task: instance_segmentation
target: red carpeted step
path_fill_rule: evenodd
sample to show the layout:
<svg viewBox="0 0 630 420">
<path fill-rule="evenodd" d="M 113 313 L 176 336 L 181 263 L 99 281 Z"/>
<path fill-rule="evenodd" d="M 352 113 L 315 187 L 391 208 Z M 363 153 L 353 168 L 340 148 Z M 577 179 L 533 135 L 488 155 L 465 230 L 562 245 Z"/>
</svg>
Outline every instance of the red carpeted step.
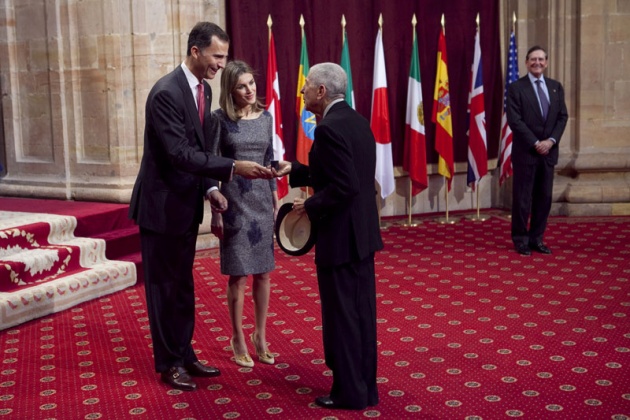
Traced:
<svg viewBox="0 0 630 420">
<path fill-rule="evenodd" d="M 116 205 L 114 208 L 109 205 L 103 205 L 101 206 L 94 206 L 90 208 L 90 212 L 85 211 L 77 217 L 77 227 L 75 231 L 75 236 L 95 236 L 121 229 L 123 230 L 137 228 L 133 220 L 128 219 L 128 206 Z"/>
<path fill-rule="evenodd" d="M 140 243 L 139 228 L 134 225 L 132 227 L 120 228 L 106 232 L 99 233 L 91 236 L 93 238 L 99 238 L 105 240 L 106 244 L 106 257 L 109 259 L 121 259 L 123 256 L 137 252 L 140 248 Z"/>
<path fill-rule="evenodd" d="M 116 259 L 117 260 L 134 263 L 136 267 L 137 279 L 138 284 L 143 282 L 143 275 L 142 258 L 141 253 L 142 252 L 138 251 L 133 253 L 127 254 Z"/>
<path fill-rule="evenodd" d="M 76 304 L 120 290 L 135 283 L 137 273 L 142 279 L 140 250 L 139 229 L 127 216 L 129 206 L 125 204 L 28 199 L 0 197 L 0 293 L 0 329 L 70 307 Z"/>
</svg>

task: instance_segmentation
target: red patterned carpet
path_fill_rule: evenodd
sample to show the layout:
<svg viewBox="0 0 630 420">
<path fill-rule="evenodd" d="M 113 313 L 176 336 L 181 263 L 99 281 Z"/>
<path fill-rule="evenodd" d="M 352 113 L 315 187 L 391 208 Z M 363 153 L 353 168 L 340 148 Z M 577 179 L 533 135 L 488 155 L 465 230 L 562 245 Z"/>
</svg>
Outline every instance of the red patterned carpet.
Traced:
<svg viewBox="0 0 630 420">
<path fill-rule="evenodd" d="M 141 283 L 121 292 L 0 332 L 2 363 L 0 379 L 0 417 L 26 419 L 110 419 L 133 418 L 158 419 L 357 419 L 366 418 L 405 419 L 630 419 L 630 218 L 551 219 L 546 240 L 554 255 L 519 256 L 511 248 L 508 221 L 496 217 L 484 222 L 462 221 L 451 226 L 428 221 L 413 229 L 394 225 L 383 231 L 387 249 L 377 255 L 380 405 L 361 412 L 326 410 L 312 405 L 313 398 L 327 392 L 331 380 L 323 360 L 317 287 L 312 253 L 300 258 L 288 257 L 277 250 L 268 328 L 269 349 L 277 354 L 275 367 L 257 363 L 253 369 L 240 368 L 230 361 L 230 331 L 225 300 L 226 279 L 219 274 L 217 251 L 200 252 L 195 265 L 198 297 L 195 345 L 201 359 L 223 370 L 219 378 L 197 380 L 201 389 L 190 394 L 168 389 L 153 372 L 144 291 Z M 252 303 L 247 299 L 245 328 L 252 332 Z"/>
</svg>

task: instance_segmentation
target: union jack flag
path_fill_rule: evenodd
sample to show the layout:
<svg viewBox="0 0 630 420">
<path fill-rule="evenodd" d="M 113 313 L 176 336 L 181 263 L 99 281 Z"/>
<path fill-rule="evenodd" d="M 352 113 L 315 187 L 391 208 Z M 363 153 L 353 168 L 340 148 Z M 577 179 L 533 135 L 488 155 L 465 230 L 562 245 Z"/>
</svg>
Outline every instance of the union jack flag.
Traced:
<svg viewBox="0 0 630 420">
<path fill-rule="evenodd" d="M 479 27 L 477 27 L 475 41 L 474 58 L 471 71 L 471 87 L 468 104 L 469 127 L 468 163 L 467 184 L 474 190 L 482 177 L 488 173 L 487 156 L 486 121 L 485 114 L 484 93 L 482 72 L 482 68 Z"/>
</svg>

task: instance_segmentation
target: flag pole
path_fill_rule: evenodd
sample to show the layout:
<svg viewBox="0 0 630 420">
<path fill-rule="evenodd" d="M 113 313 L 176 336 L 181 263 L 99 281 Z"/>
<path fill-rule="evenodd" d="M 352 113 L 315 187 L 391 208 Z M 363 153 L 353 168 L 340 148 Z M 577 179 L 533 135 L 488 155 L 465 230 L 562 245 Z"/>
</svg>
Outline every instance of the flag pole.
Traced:
<svg viewBox="0 0 630 420">
<path fill-rule="evenodd" d="M 517 20 L 515 11 L 513 11 L 512 27 L 512 31 L 515 35 L 516 33 L 516 24 Z M 511 212 L 509 212 L 506 218 L 509 220 L 511 220 L 512 216 Z M 506 76 L 507 78 L 507 75 Z"/>
<path fill-rule="evenodd" d="M 301 28 L 301 36 L 303 40 L 304 38 L 304 31 L 305 21 L 303 17 L 303 14 L 301 14 L 300 17 L 299 24 Z M 308 198 L 309 196 L 309 187 L 307 186 L 304 188 L 305 198 Z"/>
<path fill-rule="evenodd" d="M 449 218 L 448 194 L 449 190 L 448 189 L 448 178 L 445 176 L 443 176 L 445 189 L 445 202 L 446 208 L 445 213 L 445 217 L 441 217 L 436 220 L 441 224 L 453 224 L 457 223 L 460 219 Z"/>
<path fill-rule="evenodd" d="M 491 217 L 489 215 L 480 213 L 480 196 L 479 189 L 480 184 L 477 184 L 477 187 L 475 188 L 476 192 L 476 213 L 471 215 L 466 215 L 466 219 L 474 221 L 482 221 L 482 222 L 487 220 Z"/>
<path fill-rule="evenodd" d="M 384 229 L 387 227 L 382 225 L 382 223 L 381 212 L 384 199 L 383 198 L 381 192 L 381 186 L 379 183 L 378 196 L 378 205 L 379 225 L 380 229 Z M 382 25 L 383 21 L 382 16 L 382 12 L 379 16 L 378 23 L 379 27 L 379 31 L 382 31 Z"/>
<path fill-rule="evenodd" d="M 412 181 L 410 176 L 409 175 L 409 180 L 408 184 L 409 184 L 407 200 L 407 207 L 408 219 L 407 223 L 403 223 L 403 226 L 408 227 L 414 227 L 418 226 L 418 223 L 413 223 L 412 216 L 412 190 L 413 186 Z"/>
<path fill-rule="evenodd" d="M 437 219 L 440 224 L 455 224 L 458 220 L 453 219 L 449 219 L 448 193 L 449 192 L 448 183 L 448 178 L 444 175 L 443 175 L 445 190 L 445 202 L 446 208 L 445 213 L 445 217 Z M 445 23 L 444 14 L 442 14 L 441 19 L 441 24 L 442 30 L 445 36 Z M 451 173 L 450 176 L 453 177 L 454 173 Z"/>
<path fill-rule="evenodd" d="M 516 34 L 516 22 L 517 20 L 515 11 L 513 11 L 512 26 L 512 33 Z M 504 216 L 509 220 L 511 220 L 512 217 L 511 212 L 508 212 L 508 214 Z M 508 73 L 504 76 L 507 78 L 508 77 Z M 499 153 L 501 153 L 501 150 L 499 150 Z M 509 61 L 509 56 L 508 59 Z"/>
<path fill-rule="evenodd" d="M 408 216 L 408 222 L 402 226 L 411 227 L 415 227 L 419 224 L 413 223 L 412 218 L 412 201 L 413 185 L 411 177 L 411 173 L 409 173 L 409 181 L 407 210 Z M 412 19 L 412 39 L 416 40 L 415 39 L 416 33 L 416 28 L 417 20 L 414 12 Z"/>
<path fill-rule="evenodd" d="M 467 219 L 474 221 L 484 221 L 489 220 L 490 216 L 484 214 L 480 214 L 480 184 L 481 186 L 480 179 L 473 183 L 476 194 L 476 214 L 466 216 Z M 477 29 L 478 34 L 480 30 L 480 24 L 479 13 L 477 13 L 476 19 Z"/>
</svg>

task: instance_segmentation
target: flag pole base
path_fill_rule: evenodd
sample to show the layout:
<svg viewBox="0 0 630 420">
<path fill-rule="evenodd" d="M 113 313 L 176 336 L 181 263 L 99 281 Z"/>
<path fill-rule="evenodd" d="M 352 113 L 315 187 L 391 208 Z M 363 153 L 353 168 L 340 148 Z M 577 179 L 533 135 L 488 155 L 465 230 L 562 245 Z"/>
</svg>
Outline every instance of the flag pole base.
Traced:
<svg viewBox="0 0 630 420">
<path fill-rule="evenodd" d="M 390 222 L 381 222 L 379 226 L 380 228 L 380 230 L 386 230 L 391 226 L 394 224 Z"/>
<path fill-rule="evenodd" d="M 406 227 L 416 227 L 420 225 L 422 223 L 417 223 L 411 222 L 413 223 L 404 222 L 406 223 L 401 223 L 401 226 Z"/>
<path fill-rule="evenodd" d="M 491 216 L 486 214 L 472 214 L 470 215 L 466 215 L 465 218 L 469 220 L 476 221 L 480 221 L 482 222 L 487 220 L 490 219 Z"/>
<path fill-rule="evenodd" d="M 438 223 L 443 224 L 454 224 L 458 222 L 460 220 L 456 218 L 442 217 L 441 217 L 436 219 Z"/>
</svg>

